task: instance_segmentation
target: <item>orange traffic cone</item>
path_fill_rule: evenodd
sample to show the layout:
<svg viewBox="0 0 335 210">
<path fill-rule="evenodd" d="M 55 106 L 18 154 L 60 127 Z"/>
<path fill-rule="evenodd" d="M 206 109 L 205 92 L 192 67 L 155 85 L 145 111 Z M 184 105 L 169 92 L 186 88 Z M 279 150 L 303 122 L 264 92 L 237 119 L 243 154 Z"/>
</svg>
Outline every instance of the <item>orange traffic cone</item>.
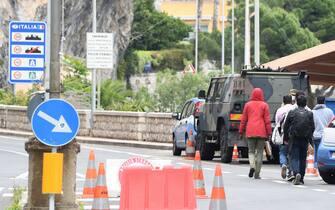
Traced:
<svg viewBox="0 0 335 210">
<path fill-rule="evenodd" d="M 185 151 L 186 155 L 186 159 L 192 159 L 193 161 L 195 154 L 195 150 L 194 143 L 189 139 L 187 139 L 186 143 L 186 147 Z"/>
<path fill-rule="evenodd" d="M 98 176 L 95 189 L 94 192 L 94 199 L 93 203 L 92 210 L 109 210 L 108 192 L 106 184 L 105 168 L 104 163 L 100 163 L 99 165 Z"/>
<path fill-rule="evenodd" d="M 306 161 L 307 162 L 306 173 L 305 175 L 308 176 L 318 176 L 318 174 L 316 168 L 314 166 L 314 156 L 311 154 L 309 154 Z"/>
<path fill-rule="evenodd" d="M 93 150 L 90 150 L 88 164 L 86 173 L 86 177 L 84 186 L 83 191 L 82 198 L 93 198 L 96 181 L 97 173 L 95 165 L 95 155 Z"/>
<path fill-rule="evenodd" d="M 216 167 L 214 180 L 213 185 L 209 210 L 227 210 L 226 199 L 224 187 L 222 174 L 221 167 L 222 166 L 218 165 Z"/>
<path fill-rule="evenodd" d="M 239 156 L 237 146 L 237 144 L 234 144 L 233 152 L 232 157 L 232 163 L 234 164 L 238 164 L 239 162 Z"/>
<path fill-rule="evenodd" d="M 203 173 L 201 165 L 200 151 L 196 151 L 194 162 L 193 171 L 193 176 L 195 191 L 197 198 L 207 198 L 205 190 L 205 186 Z"/>
</svg>

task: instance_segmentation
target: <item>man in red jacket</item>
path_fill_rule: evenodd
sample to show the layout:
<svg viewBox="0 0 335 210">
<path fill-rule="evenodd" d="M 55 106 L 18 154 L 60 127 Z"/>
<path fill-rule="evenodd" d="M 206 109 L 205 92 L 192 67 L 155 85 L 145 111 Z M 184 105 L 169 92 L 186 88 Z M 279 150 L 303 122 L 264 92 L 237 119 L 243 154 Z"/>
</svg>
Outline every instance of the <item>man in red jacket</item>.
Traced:
<svg viewBox="0 0 335 210">
<path fill-rule="evenodd" d="M 262 89 L 258 88 L 254 88 L 250 101 L 245 104 L 241 121 L 240 126 L 239 132 L 242 139 L 245 129 L 248 143 L 249 157 L 250 168 L 249 175 L 250 178 L 254 176 L 255 179 L 260 179 L 260 172 L 262 164 L 263 152 L 265 144 L 265 140 L 271 135 L 272 131 L 270 119 L 270 115 L 268 103 L 264 102 L 264 98 Z"/>
</svg>

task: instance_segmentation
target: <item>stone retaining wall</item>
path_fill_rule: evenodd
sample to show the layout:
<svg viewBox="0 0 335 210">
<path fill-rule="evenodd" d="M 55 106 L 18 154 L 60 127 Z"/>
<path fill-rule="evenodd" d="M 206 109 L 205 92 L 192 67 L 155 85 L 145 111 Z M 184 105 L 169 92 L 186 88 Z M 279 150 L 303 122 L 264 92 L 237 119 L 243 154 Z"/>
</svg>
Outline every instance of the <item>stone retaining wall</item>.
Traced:
<svg viewBox="0 0 335 210">
<path fill-rule="evenodd" d="M 175 121 L 171 117 L 171 113 L 153 113 L 131 112 L 105 111 L 96 111 L 94 117 L 94 125 L 92 131 L 90 128 L 90 110 L 79 110 L 80 122 L 81 123 L 78 135 L 83 136 L 89 136 L 91 131 L 93 137 L 109 138 L 113 139 L 130 140 L 157 142 L 172 142 L 172 128 Z M 0 128 L 12 130 L 27 131 L 31 131 L 31 126 L 26 114 L 26 107 L 0 105 Z"/>
</svg>

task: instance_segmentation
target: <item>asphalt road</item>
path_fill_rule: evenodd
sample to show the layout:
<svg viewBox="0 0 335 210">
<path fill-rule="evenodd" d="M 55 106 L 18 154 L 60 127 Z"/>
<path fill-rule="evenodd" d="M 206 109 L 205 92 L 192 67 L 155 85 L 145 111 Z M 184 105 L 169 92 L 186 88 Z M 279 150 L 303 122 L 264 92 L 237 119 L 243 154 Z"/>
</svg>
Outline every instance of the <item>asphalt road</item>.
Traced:
<svg viewBox="0 0 335 210">
<path fill-rule="evenodd" d="M 222 164 L 227 204 L 229 210 L 281 210 L 285 209 L 289 210 L 293 209 L 314 210 L 326 210 L 335 209 L 335 186 L 326 184 L 318 177 L 305 177 L 305 185 L 295 186 L 281 179 L 280 174 L 279 166 L 276 165 L 264 164 L 261 175 L 262 179 L 260 180 L 251 179 L 247 177 L 248 169 L 248 165 L 245 160 L 244 163 L 238 165 Z M 5 209 L 11 203 L 13 186 L 27 187 L 27 180 L 28 156 L 24 149 L 24 143 L 25 139 L 21 138 L 7 137 L 0 136 L 0 166 L 2 167 L 0 171 L 0 209 Z M 127 159 L 131 157 L 141 157 L 150 160 L 158 159 L 171 160 L 174 165 L 193 165 L 193 161 L 185 160 L 181 157 L 173 157 L 170 151 L 111 146 L 101 145 L 86 145 L 82 144 L 77 163 L 77 193 L 79 198 L 83 187 L 89 150 L 91 148 L 95 149 L 96 163 L 104 162 L 108 159 Z M 215 165 L 220 163 L 218 159 L 213 161 L 203 161 L 202 166 L 204 173 L 206 189 L 206 193 L 210 195 L 213 180 Z M 197 200 L 198 205 L 198 209 L 203 210 L 208 209 L 209 199 Z M 119 200 L 118 198 L 111 198 L 111 204 L 113 209 L 117 209 Z M 90 208 L 90 201 L 84 200 L 85 210 Z"/>
</svg>

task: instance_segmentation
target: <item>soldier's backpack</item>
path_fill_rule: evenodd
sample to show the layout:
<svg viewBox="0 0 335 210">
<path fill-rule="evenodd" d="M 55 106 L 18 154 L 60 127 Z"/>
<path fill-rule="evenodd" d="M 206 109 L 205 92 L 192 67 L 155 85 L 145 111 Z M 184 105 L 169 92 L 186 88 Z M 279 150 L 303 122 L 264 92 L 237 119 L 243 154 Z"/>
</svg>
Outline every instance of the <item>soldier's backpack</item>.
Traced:
<svg viewBox="0 0 335 210">
<path fill-rule="evenodd" d="M 294 116 L 290 132 L 293 137 L 300 138 L 305 138 L 309 137 L 310 133 L 310 127 L 309 123 L 310 123 L 309 119 L 309 115 L 310 115 L 309 111 L 305 109 L 301 109 L 297 108 L 298 109 L 294 110 Z"/>
</svg>

